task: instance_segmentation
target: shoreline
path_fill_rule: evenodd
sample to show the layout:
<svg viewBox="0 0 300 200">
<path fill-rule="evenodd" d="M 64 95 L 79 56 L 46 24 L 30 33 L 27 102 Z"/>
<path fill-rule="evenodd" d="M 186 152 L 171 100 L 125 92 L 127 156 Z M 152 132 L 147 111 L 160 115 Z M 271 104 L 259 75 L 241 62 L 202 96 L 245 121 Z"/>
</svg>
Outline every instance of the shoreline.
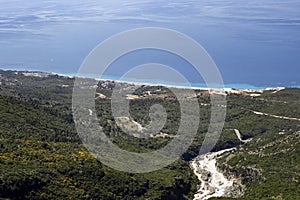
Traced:
<svg viewBox="0 0 300 200">
<path fill-rule="evenodd" d="M 27 73 L 27 76 L 31 76 L 30 75 L 38 77 L 37 73 L 38 74 L 55 75 L 63 77 L 72 78 L 87 78 L 94 79 L 98 81 L 113 81 L 113 82 L 137 85 L 160 86 L 181 89 L 188 89 L 208 91 L 221 91 L 234 93 L 238 93 L 244 91 L 244 92 L 255 93 L 261 93 L 264 91 L 277 90 L 279 91 L 288 88 L 300 88 L 300 85 L 282 87 L 280 86 L 254 86 L 250 84 L 240 83 L 235 83 L 237 84 L 232 83 L 223 85 L 224 87 L 218 86 L 220 87 L 211 87 L 211 88 L 199 86 L 194 86 L 197 85 L 204 85 L 206 84 L 192 83 L 188 85 L 176 85 L 176 83 L 170 83 L 170 84 L 162 82 L 163 83 L 154 83 L 141 80 L 118 80 L 111 78 L 106 78 L 106 77 L 99 79 L 99 78 L 84 76 L 73 75 L 63 74 L 54 72 L 50 72 L 44 71 L 46 72 L 35 70 L 24 70 L 6 69 L 0 68 L 0 70 L 9 72 Z M 113 77 L 116 78 L 118 77 Z M 245 86 L 247 87 L 242 87 Z"/>
</svg>

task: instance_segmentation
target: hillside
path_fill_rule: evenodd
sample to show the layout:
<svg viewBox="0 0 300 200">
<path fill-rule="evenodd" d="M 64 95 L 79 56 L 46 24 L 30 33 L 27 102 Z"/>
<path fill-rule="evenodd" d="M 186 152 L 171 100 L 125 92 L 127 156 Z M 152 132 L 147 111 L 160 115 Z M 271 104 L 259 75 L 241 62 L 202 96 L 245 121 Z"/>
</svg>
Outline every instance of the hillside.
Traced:
<svg viewBox="0 0 300 200">
<path fill-rule="evenodd" d="M 208 127 L 210 112 L 210 99 L 207 91 L 196 91 L 200 105 L 201 113 L 200 117 L 201 121 L 196 138 L 186 153 L 173 164 L 158 171 L 142 174 L 133 174 L 116 171 L 102 164 L 87 151 L 78 137 L 73 120 L 71 104 L 74 79 L 53 74 L 9 71 L 0 71 L 0 113 L 1 117 L 0 130 L 0 197 L 11 199 L 60 199 L 64 198 L 81 199 L 192 199 L 200 183 L 190 167 L 189 162 L 197 156 Z M 227 113 L 226 120 L 222 134 L 213 151 L 217 151 L 230 148 L 237 148 L 218 157 L 218 168 L 229 178 L 234 178 L 243 192 L 241 199 L 247 198 L 252 199 L 270 198 L 297 199 L 300 194 L 299 185 L 300 167 L 299 152 L 300 110 L 300 89 L 287 89 L 257 91 L 235 90 L 227 90 Z M 160 86 L 141 86 L 133 95 L 129 96 L 131 120 L 123 117 L 120 121 L 125 128 L 132 128 L 128 124 L 134 122 L 138 134 L 142 134 L 140 127 L 148 124 L 150 120 L 148 113 L 149 108 L 155 104 L 162 104 L 165 108 L 168 115 L 165 125 L 160 133 L 152 133 L 152 137 L 142 138 L 125 134 L 117 125 L 117 119 L 113 119 L 110 107 L 110 97 L 115 83 L 110 81 L 100 81 L 95 98 L 98 121 L 107 136 L 122 149 L 134 152 L 150 152 L 163 146 L 176 137 L 180 116 L 179 105 L 173 93 L 164 87 Z M 235 130 L 239 130 L 240 138 L 237 137 Z"/>
<path fill-rule="evenodd" d="M 143 199 L 147 197 L 154 199 L 166 199 L 173 198 L 177 199 L 190 198 L 196 188 L 196 181 L 187 163 L 183 160 L 179 160 L 171 166 L 152 173 L 142 174 L 129 174 L 117 171 L 103 165 L 86 151 L 78 137 L 72 120 L 70 106 L 72 88 L 60 87 L 62 85 L 72 84 L 72 80 L 64 77 L 28 77 L 10 72 L 3 72 L 0 93 L 0 112 L 1 116 L 0 131 L 0 197 L 11 199 L 63 199 L 67 198 L 76 199 Z M 137 144 L 132 145 L 125 143 L 125 145 L 134 150 Z"/>
</svg>

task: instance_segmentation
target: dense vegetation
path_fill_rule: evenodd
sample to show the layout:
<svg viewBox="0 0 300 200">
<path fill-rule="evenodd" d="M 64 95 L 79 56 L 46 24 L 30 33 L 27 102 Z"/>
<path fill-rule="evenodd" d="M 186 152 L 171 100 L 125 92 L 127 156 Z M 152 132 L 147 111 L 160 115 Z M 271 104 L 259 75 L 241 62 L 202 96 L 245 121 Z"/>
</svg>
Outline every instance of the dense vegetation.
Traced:
<svg viewBox="0 0 300 200">
<path fill-rule="evenodd" d="M 196 191 L 198 182 L 189 167 L 189 161 L 197 155 L 208 127 L 210 114 L 209 95 L 206 91 L 196 91 L 200 105 L 201 113 L 200 117 L 201 121 L 196 138 L 191 146 L 183 156 L 173 164 L 156 172 L 141 174 L 133 174 L 116 171 L 102 164 L 87 151 L 79 139 L 73 121 L 71 105 L 72 87 L 75 79 L 55 75 L 35 76 L 24 76 L 22 72 L 0 71 L 0 113 L 1 117 L 0 130 L 0 197 L 12 199 L 60 199 L 64 198 L 79 199 L 191 199 Z M 246 188 L 245 197 L 254 198 L 263 198 L 278 197 L 294 199 L 299 197 L 299 134 L 295 133 L 300 130 L 299 121 L 281 119 L 270 116 L 257 115 L 252 111 L 258 111 L 276 115 L 300 118 L 299 102 L 300 96 L 300 89 L 287 89 L 274 93 L 266 90 L 260 97 L 252 97 L 248 95 L 238 94 L 228 95 L 228 101 L 226 122 L 221 136 L 213 151 L 226 148 L 239 146 L 231 159 L 220 160 L 220 168 L 242 179 Z M 150 106 L 156 104 L 161 104 L 165 107 L 168 117 L 165 125 L 161 131 L 171 137 L 154 137 L 146 139 L 129 136 L 118 127 L 111 113 L 110 102 L 111 90 L 114 86 L 114 82 L 100 82 L 97 89 L 96 108 L 99 123 L 108 137 L 122 149 L 134 152 L 146 152 L 155 150 L 167 144 L 177 132 L 180 116 L 178 102 L 172 92 L 163 87 L 157 86 L 153 87 L 143 86 L 134 93 L 138 98 L 130 100 L 130 112 L 132 119 L 144 126 L 148 124 L 150 119 L 148 113 Z M 235 135 L 233 129 L 237 129 L 241 132 L 243 139 L 254 138 L 252 143 L 242 144 Z M 252 155 L 248 152 L 257 152 Z"/>
<path fill-rule="evenodd" d="M 143 199 L 147 198 L 156 199 L 180 199 L 191 198 L 196 190 L 197 181 L 189 167 L 188 162 L 180 160 L 168 167 L 151 173 L 139 174 L 130 174 L 117 171 L 103 165 L 88 152 L 81 143 L 76 132 L 71 113 L 71 97 L 73 80 L 59 76 L 39 77 L 28 77 L 10 72 L 2 71 L 2 83 L 0 91 L 0 112 L 1 116 L 0 133 L 0 197 L 12 199 L 63 199 L 67 198 L 76 199 Z M 132 151 L 148 151 L 167 141 L 163 138 L 153 139 L 152 144 L 136 138 L 129 137 L 122 133 L 112 121 L 107 120 L 112 118 L 108 110 L 107 115 L 99 116 L 99 120 L 112 140 L 122 148 Z M 99 112 L 110 109 L 109 100 L 98 100 L 97 105 Z M 109 95 L 109 89 L 100 90 L 105 94 Z"/>
</svg>

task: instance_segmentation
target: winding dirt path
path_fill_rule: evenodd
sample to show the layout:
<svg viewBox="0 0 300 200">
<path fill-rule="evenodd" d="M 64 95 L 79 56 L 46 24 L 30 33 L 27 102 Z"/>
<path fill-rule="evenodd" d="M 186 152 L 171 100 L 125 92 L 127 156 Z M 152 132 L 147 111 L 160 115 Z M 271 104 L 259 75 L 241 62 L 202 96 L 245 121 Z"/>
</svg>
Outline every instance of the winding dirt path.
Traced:
<svg viewBox="0 0 300 200">
<path fill-rule="evenodd" d="M 298 118 L 294 118 L 290 117 L 282 116 L 275 115 L 261 112 L 250 110 L 252 112 L 257 115 L 269 116 L 272 117 L 282 119 L 291 120 L 300 121 L 300 119 Z"/>
<path fill-rule="evenodd" d="M 243 140 L 240 132 L 238 129 L 233 129 L 236 135 L 241 142 L 246 143 L 250 142 L 252 139 L 252 138 L 245 140 Z"/>
</svg>

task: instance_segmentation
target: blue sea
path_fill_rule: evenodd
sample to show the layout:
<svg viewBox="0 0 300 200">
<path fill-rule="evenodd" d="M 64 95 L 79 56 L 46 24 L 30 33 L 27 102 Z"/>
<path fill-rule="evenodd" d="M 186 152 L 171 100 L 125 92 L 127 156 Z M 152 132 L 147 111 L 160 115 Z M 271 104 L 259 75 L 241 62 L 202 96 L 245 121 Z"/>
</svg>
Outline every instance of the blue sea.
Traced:
<svg viewBox="0 0 300 200">
<path fill-rule="evenodd" d="M 16 0 L 2 0 L 0 4 L 0 68 L 7 69 L 29 70 L 55 72 L 62 74 L 76 74 L 87 55 L 100 43 L 115 34 L 135 28 L 150 27 L 159 27 L 172 29 L 183 33 L 194 39 L 203 46 L 215 62 L 222 76 L 226 87 L 242 88 L 289 87 L 300 86 L 300 0 L 256 0 L 250 1 L 240 0 L 236 1 L 222 0 L 189 0 L 185 1 L 175 0 L 171 1 L 159 0 L 132 0 L 108 1 L 88 0 L 84 1 L 48 0 L 43 1 L 31 0 L 26 1 Z M 130 53 L 117 59 L 106 71 L 104 75 L 110 79 L 118 79 L 135 66 L 147 63 L 160 63 L 174 68 L 186 77 L 195 88 L 205 85 L 202 77 L 198 75 L 190 64 L 174 55 L 163 52 L 148 49 Z M 164 79 L 150 80 L 156 83 L 165 83 Z M 137 80 L 141 82 L 149 82 L 149 80 Z"/>
</svg>

